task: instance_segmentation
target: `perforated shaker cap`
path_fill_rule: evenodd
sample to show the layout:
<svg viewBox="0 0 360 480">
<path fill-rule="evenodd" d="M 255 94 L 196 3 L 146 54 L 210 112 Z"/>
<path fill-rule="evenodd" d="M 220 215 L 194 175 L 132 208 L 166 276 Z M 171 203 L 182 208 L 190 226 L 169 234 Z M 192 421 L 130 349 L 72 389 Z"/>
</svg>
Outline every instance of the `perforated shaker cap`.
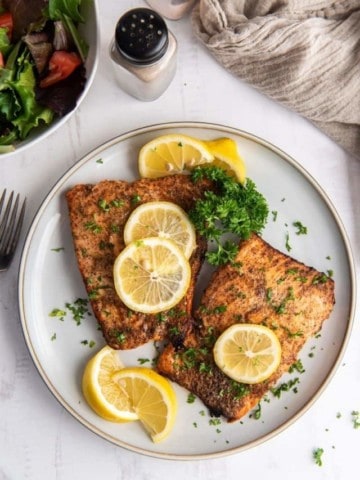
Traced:
<svg viewBox="0 0 360 480">
<path fill-rule="evenodd" d="M 125 13 L 119 20 L 116 27 L 115 36 L 115 44 L 120 54 L 133 63 L 138 64 L 149 64 L 157 61 L 165 54 L 168 44 L 168 29 L 162 17 L 153 10 L 146 8 L 136 8 Z"/>
</svg>

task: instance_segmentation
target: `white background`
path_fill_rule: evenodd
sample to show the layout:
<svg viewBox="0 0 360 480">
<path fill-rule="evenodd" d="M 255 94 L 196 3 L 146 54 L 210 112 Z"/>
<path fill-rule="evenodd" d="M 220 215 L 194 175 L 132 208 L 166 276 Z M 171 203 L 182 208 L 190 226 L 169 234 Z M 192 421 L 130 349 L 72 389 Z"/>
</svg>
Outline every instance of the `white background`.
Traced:
<svg viewBox="0 0 360 480">
<path fill-rule="evenodd" d="M 111 444 L 89 431 L 72 417 L 54 398 L 34 367 L 23 338 L 17 306 L 17 282 L 20 247 L 11 268 L 0 276 L 0 480 L 77 479 L 111 478 L 115 480 L 130 479 L 160 480 L 165 478 L 210 480 L 224 478 L 231 480 L 243 477 L 300 480 L 306 479 L 351 480 L 358 477 L 358 459 L 360 443 L 360 428 L 353 429 L 351 411 L 360 409 L 360 350 L 358 345 L 360 322 L 357 314 L 349 343 L 341 364 L 332 381 L 318 401 L 292 426 L 269 441 L 244 452 L 219 459 L 175 462 L 140 455 Z M 99 66 L 94 82 L 85 100 L 68 122 L 44 140 L 15 155 L 0 158 L 0 188 L 15 189 L 28 197 L 28 205 L 21 243 L 41 202 L 59 177 L 82 156 L 107 140 L 135 128 L 171 121 L 200 121 L 216 123 L 242 129 L 265 139 L 287 152 L 309 171 L 325 190 L 343 220 L 358 266 L 360 239 L 360 160 L 349 155 L 303 118 L 275 103 L 225 71 L 193 37 L 189 17 L 167 23 L 179 42 L 178 67 L 175 79 L 164 95 L 154 102 L 141 103 L 119 90 L 114 81 L 107 51 L 117 19 L 126 9 L 144 5 L 142 1 L 108 0 L 99 2 L 99 16 L 101 39 Z M 316 465 L 312 457 L 313 448 L 324 448 L 322 468 Z"/>
</svg>

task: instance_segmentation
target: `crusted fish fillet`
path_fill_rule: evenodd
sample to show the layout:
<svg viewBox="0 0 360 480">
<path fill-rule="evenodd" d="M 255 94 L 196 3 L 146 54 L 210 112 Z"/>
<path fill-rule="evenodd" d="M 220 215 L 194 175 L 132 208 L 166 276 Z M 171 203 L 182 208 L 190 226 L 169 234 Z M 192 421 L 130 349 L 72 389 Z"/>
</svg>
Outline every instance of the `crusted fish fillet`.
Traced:
<svg viewBox="0 0 360 480">
<path fill-rule="evenodd" d="M 278 251 L 256 235 L 252 235 L 250 239 L 241 243 L 234 264 L 221 267 L 214 273 L 197 310 L 192 328 L 182 345 L 169 344 L 162 353 L 157 364 L 158 371 L 197 395 L 209 408 L 213 414 L 226 416 L 229 421 L 238 420 L 256 405 L 268 390 L 297 359 L 299 352 L 307 340 L 320 330 L 324 321 L 329 317 L 335 302 L 333 280 L 324 274 Z M 214 363 L 212 349 L 217 337 L 230 325 L 243 322 L 266 325 L 276 333 L 282 346 L 282 354 L 280 366 L 268 380 L 255 385 L 246 385 L 235 382 L 225 375 Z"/>
<path fill-rule="evenodd" d="M 177 204 L 187 211 L 192 207 L 194 203 L 209 186 L 208 182 L 193 183 L 188 176 L 175 175 L 152 180 L 144 179 L 130 183 L 123 181 L 103 181 L 95 185 L 75 185 L 66 195 L 73 238 L 78 265 L 86 287 L 91 305 L 107 344 L 116 349 L 131 349 L 146 343 L 151 340 L 161 340 L 165 338 L 171 338 L 174 333 L 178 334 L 188 327 L 188 317 L 191 313 L 193 296 L 196 278 L 201 267 L 206 246 L 202 239 L 198 238 L 197 247 L 190 260 L 192 275 L 191 284 L 185 297 L 175 308 L 157 315 L 149 315 L 131 311 L 124 305 L 116 293 L 113 280 L 113 262 L 124 247 L 123 236 L 124 226 L 131 212 L 141 203 L 152 201 L 169 201 Z"/>
</svg>

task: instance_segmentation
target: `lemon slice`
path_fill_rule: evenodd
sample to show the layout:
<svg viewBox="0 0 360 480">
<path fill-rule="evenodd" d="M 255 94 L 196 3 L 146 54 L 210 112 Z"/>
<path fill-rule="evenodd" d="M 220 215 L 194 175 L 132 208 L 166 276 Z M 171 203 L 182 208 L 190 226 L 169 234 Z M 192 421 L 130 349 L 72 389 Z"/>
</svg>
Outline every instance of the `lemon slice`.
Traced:
<svg viewBox="0 0 360 480">
<path fill-rule="evenodd" d="M 198 139 L 182 134 L 168 134 L 156 138 L 144 145 L 139 152 L 138 164 L 141 177 L 146 178 L 155 178 L 174 174 L 185 173 L 196 166 L 211 162 L 214 158 L 204 142 Z"/>
<path fill-rule="evenodd" d="M 211 163 L 211 165 L 218 166 L 224 169 L 230 175 L 235 176 L 240 183 L 244 183 L 246 178 L 246 167 L 244 161 L 238 151 L 237 143 L 232 139 L 225 137 L 207 141 L 204 142 L 207 148 L 208 148 L 215 158 Z"/>
<path fill-rule="evenodd" d="M 132 406 L 133 410 L 155 443 L 160 442 L 168 436 L 174 425 L 177 412 L 177 399 L 171 383 L 166 379 L 151 369 L 144 367 L 134 367 L 132 368 L 125 368 L 121 370 L 113 376 L 113 381 L 117 382 L 119 386 L 127 397 Z"/>
<path fill-rule="evenodd" d="M 281 345 L 275 333 L 270 329 L 264 326 L 256 324 L 234 324 L 223 332 L 219 337 L 216 342 L 213 349 L 215 363 L 226 375 L 239 382 L 249 384 L 253 384 L 261 382 L 270 377 L 280 364 L 281 356 Z"/>
<path fill-rule="evenodd" d="M 115 289 L 120 298 L 126 306 L 132 310 L 144 313 L 157 313 L 172 308 L 184 297 L 190 284 L 191 276 L 191 270 L 189 262 L 182 251 L 173 241 L 157 237 L 151 237 L 131 242 L 116 258 L 113 269 Z"/>
<path fill-rule="evenodd" d="M 184 252 L 186 259 L 190 257 L 196 245 L 196 234 L 193 226 L 183 209 L 171 202 L 160 201 L 158 202 L 150 202 L 142 204 L 133 211 L 125 225 L 124 232 L 124 240 L 126 245 L 135 240 L 139 240 L 144 238 L 157 236 L 169 239 L 175 242 L 178 247 Z"/>
<path fill-rule="evenodd" d="M 120 360 L 117 351 L 107 346 L 106 346 L 90 359 L 85 368 L 82 381 L 82 389 L 86 400 L 90 406 L 98 415 L 107 420 L 117 422 L 137 420 L 139 418 L 131 408 L 129 400 L 123 393 L 116 382 L 112 380 L 113 374 L 124 367 Z"/>
</svg>

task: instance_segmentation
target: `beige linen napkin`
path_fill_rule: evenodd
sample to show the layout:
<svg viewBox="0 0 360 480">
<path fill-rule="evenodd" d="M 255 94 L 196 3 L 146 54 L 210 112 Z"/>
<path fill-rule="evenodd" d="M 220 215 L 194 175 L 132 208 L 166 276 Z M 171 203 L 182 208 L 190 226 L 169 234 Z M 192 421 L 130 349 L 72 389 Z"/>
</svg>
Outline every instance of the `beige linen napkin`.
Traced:
<svg viewBox="0 0 360 480">
<path fill-rule="evenodd" d="M 195 33 L 223 66 L 267 95 L 293 109 L 311 121 L 347 150 L 360 157 L 360 0 L 341 0 L 335 1 L 315 0 L 201 0 L 192 13 L 192 22 Z"/>
</svg>

